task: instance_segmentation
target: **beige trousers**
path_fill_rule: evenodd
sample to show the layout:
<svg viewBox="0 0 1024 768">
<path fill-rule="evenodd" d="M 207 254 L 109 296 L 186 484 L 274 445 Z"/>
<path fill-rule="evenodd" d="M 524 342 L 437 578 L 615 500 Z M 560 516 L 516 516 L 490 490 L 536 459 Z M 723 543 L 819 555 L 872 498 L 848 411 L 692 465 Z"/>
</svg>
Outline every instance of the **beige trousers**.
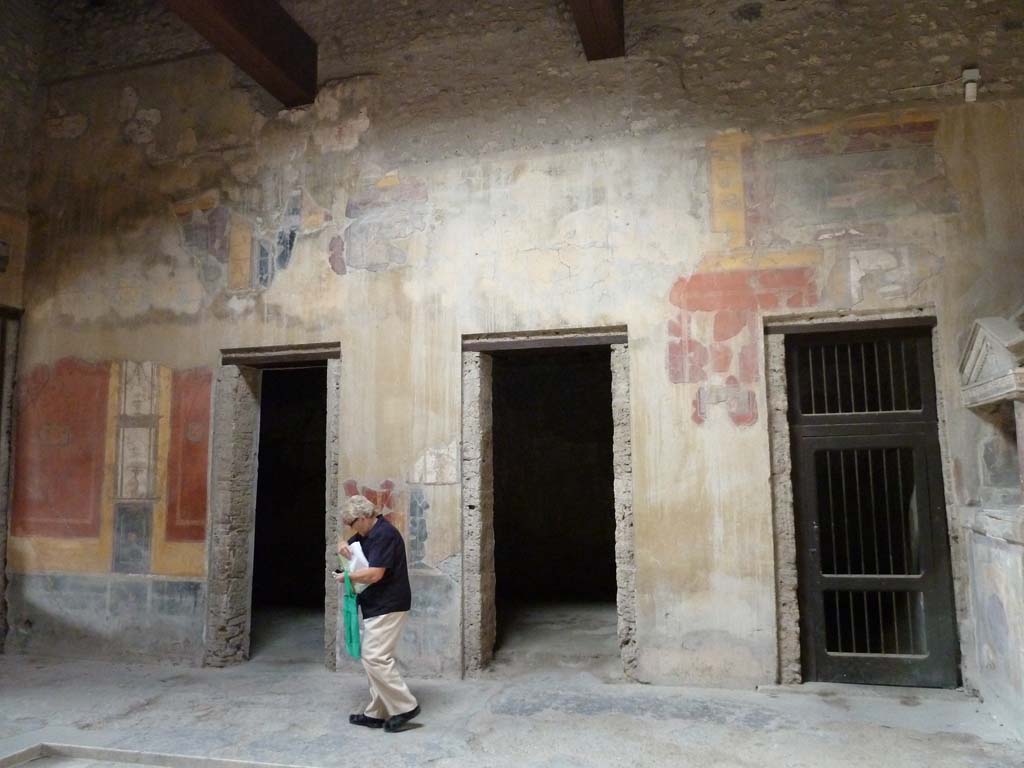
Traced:
<svg viewBox="0 0 1024 768">
<path fill-rule="evenodd" d="M 410 711 L 417 706 L 417 701 L 399 675 L 394 654 L 408 612 L 394 612 L 364 620 L 361 642 L 361 660 L 369 681 L 371 701 L 364 711 L 365 716 L 381 719 Z"/>
</svg>

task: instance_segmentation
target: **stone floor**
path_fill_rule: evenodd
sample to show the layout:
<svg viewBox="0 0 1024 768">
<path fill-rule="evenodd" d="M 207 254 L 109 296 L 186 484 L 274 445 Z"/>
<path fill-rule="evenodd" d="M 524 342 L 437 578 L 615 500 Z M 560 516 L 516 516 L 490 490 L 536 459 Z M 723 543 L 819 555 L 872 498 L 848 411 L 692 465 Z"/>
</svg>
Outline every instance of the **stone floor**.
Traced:
<svg viewBox="0 0 1024 768">
<path fill-rule="evenodd" d="M 365 682 L 361 677 L 329 673 L 316 664 L 253 662 L 225 670 L 0 656 L 0 756 L 40 742 L 81 744 L 153 752 L 317 766 L 545 766 L 866 766 L 1022 766 L 1024 750 L 976 701 L 956 693 L 818 686 L 738 692 L 605 683 L 587 674 L 568 671 L 514 679 L 458 681 L 411 680 L 424 710 L 414 729 L 395 735 L 348 726 L 347 715 L 363 703 Z"/>
<path fill-rule="evenodd" d="M 484 676 L 488 678 L 513 678 L 525 674 L 560 674 L 570 671 L 589 674 L 604 682 L 625 682 L 618 648 L 616 604 L 606 603 L 502 604 L 498 606 L 498 634 L 494 659 Z"/>
<path fill-rule="evenodd" d="M 323 610 L 304 608 L 273 607 L 255 610 L 252 617 L 250 655 L 254 661 L 283 663 L 290 662 L 322 663 L 324 656 L 324 621 Z"/>
<path fill-rule="evenodd" d="M 506 631 L 493 668 L 476 680 L 409 680 L 424 712 L 407 732 L 392 734 L 349 726 L 346 716 L 364 703 L 365 679 L 360 675 L 328 673 L 316 660 L 318 616 L 263 616 L 262 639 L 251 662 L 222 670 L 160 664 L 127 664 L 0 655 L 0 757 L 42 742 L 186 756 L 308 766 L 397 766 L 575 768 L 579 766 L 815 766 L 1024 767 L 1024 748 L 978 701 L 958 692 L 820 685 L 740 691 L 648 686 L 627 682 L 608 657 L 614 642 L 614 616 L 599 605 L 575 609 L 543 607 L 506 616 Z M 36 759 L 31 768 L 91 768 L 119 766 L 119 761 L 64 757 Z M 196 768 L 196 763 L 148 763 Z"/>
</svg>

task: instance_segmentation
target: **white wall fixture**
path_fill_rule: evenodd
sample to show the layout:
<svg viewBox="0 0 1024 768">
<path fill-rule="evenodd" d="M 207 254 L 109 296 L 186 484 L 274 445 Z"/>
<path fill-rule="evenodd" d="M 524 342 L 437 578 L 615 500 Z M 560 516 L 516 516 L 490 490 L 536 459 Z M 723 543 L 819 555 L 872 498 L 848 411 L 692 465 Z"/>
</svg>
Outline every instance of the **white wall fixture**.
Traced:
<svg viewBox="0 0 1024 768">
<path fill-rule="evenodd" d="M 977 68 L 968 68 L 963 70 L 962 75 L 962 81 L 964 84 L 964 92 L 965 102 L 972 103 L 976 101 L 977 97 L 978 87 L 980 80 L 980 70 Z"/>
</svg>

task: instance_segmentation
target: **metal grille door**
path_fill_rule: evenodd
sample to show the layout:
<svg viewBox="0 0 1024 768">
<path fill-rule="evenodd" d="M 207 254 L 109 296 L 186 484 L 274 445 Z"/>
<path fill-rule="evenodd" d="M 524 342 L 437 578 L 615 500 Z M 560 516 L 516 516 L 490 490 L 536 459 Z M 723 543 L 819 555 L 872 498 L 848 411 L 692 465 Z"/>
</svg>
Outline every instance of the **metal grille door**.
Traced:
<svg viewBox="0 0 1024 768">
<path fill-rule="evenodd" d="M 954 688 L 958 683 L 958 660 L 945 508 L 941 472 L 929 327 L 886 330 L 793 334 L 787 335 L 787 361 L 798 540 L 802 654 L 805 680 Z"/>
</svg>

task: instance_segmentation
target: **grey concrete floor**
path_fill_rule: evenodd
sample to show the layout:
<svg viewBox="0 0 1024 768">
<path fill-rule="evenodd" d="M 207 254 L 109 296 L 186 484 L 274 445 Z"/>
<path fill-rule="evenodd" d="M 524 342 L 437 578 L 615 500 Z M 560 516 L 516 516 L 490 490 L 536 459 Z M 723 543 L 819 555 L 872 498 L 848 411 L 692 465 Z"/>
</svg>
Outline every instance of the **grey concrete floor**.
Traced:
<svg viewBox="0 0 1024 768">
<path fill-rule="evenodd" d="M 285 663 L 301 662 L 322 663 L 324 656 L 324 617 L 322 609 L 283 607 L 271 607 L 254 610 L 252 618 L 250 654 L 253 661 Z"/>
<path fill-rule="evenodd" d="M 347 716 L 365 704 L 365 679 L 360 675 L 329 673 L 319 664 L 269 649 L 246 664 L 220 670 L 165 664 L 130 664 L 0 655 L 0 756 L 43 742 L 310 766 L 420 766 L 577 768 L 583 766 L 882 766 L 977 767 L 1024 766 L 1024 747 L 975 700 L 959 692 L 821 685 L 734 691 L 638 685 L 609 674 L 605 655 L 610 619 L 598 610 L 561 616 L 543 611 L 522 616 L 521 629 L 533 626 L 533 633 L 507 637 L 496 668 L 478 679 L 461 681 L 408 679 L 424 710 L 411 729 L 396 735 L 349 726 Z M 32 768 L 80 768 L 114 764 L 52 757 L 34 762 Z M 539 653 L 545 635 L 566 653 L 561 656 Z M 563 630 L 575 627 L 578 646 Z M 310 622 L 298 623 L 294 631 L 305 632 Z"/>
<path fill-rule="evenodd" d="M 626 682 L 617 645 L 617 606 L 613 603 L 570 603 L 502 604 L 497 607 L 498 634 L 494 659 L 484 676 L 490 678 L 513 678 L 525 674 L 545 673 L 558 675 L 570 671 L 588 674 L 604 682 Z"/>
</svg>

